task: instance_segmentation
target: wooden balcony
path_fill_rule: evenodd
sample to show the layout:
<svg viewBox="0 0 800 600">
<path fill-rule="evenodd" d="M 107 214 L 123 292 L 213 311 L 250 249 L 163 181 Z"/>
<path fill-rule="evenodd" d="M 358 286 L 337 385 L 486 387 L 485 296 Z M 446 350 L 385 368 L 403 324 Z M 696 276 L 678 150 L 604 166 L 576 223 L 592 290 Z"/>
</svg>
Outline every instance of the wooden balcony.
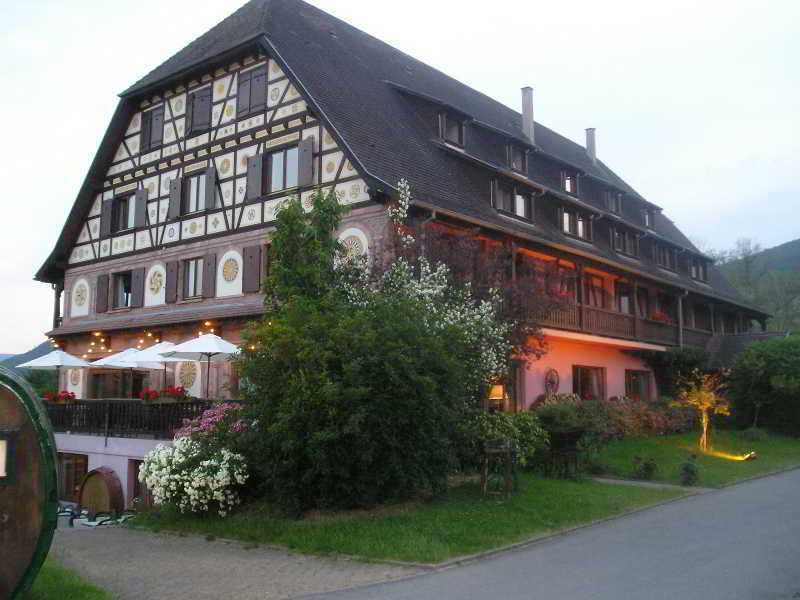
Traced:
<svg viewBox="0 0 800 600">
<path fill-rule="evenodd" d="M 175 430 L 182 426 L 184 419 L 192 419 L 200 416 L 211 404 L 205 401 L 180 402 L 171 404 L 148 404 L 135 400 L 86 400 L 63 404 L 45 403 L 54 431 L 64 433 L 102 435 L 106 437 L 134 437 L 171 440 Z"/>
<path fill-rule="evenodd" d="M 678 325 L 646 318 L 636 318 L 632 315 L 578 304 L 573 304 L 563 309 L 551 312 L 540 322 L 543 326 L 605 336 L 620 338 L 668 346 L 678 346 L 680 342 Z M 712 333 L 706 331 L 684 328 L 684 346 L 704 348 Z"/>
</svg>

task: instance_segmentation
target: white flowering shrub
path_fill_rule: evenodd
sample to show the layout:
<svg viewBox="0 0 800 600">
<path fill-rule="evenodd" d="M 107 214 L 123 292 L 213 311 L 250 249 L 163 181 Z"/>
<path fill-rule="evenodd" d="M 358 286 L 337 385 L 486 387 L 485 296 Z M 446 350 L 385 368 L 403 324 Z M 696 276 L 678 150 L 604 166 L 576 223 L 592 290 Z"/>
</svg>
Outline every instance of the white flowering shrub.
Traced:
<svg viewBox="0 0 800 600">
<path fill-rule="evenodd" d="M 157 504 L 167 504 L 175 506 L 182 512 L 193 512 L 200 513 L 216 510 L 220 516 L 226 516 L 240 500 L 237 488 L 247 480 L 246 462 L 243 457 L 224 448 L 210 452 L 198 441 L 187 437 L 175 439 L 172 446 L 160 444 L 145 456 L 139 474 L 139 480 L 146 484 Z"/>
</svg>

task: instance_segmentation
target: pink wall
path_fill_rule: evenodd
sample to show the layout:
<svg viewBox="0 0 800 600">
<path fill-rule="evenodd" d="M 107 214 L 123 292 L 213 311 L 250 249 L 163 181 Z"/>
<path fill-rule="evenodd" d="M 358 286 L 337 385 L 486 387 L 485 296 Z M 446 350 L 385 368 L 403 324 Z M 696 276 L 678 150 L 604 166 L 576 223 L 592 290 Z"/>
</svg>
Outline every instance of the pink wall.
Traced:
<svg viewBox="0 0 800 600">
<path fill-rule="evenodd" d="M 540 360 L 532 360 L 521 373 L 522 385 L 522 395 L 525 411 L 544 391 L 544 380 L 546 372 L 552 368 L 558 371 L 560 381 L 558 393 L 573 393 L 572 371 L 573 365 L 600 367 L 606 368 L 606 397 L 625 395 L 625 369 L 651 371 L 641 360 L 623 353 L 622 348 L 605 344 L 547 337 L 549 351 Z M 655 391 L 655 383 L 651 379 L 651 390 Z"/>
</svg>

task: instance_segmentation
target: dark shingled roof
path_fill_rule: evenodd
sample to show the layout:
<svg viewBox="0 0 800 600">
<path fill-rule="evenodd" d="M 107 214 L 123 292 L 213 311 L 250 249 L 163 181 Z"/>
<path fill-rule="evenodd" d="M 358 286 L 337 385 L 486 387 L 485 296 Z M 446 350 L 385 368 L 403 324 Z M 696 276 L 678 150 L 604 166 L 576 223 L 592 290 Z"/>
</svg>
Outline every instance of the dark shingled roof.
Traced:
<svg viewBox="0 0 800 600">
<path fill-rule="evenodd" d="M 208 69 L 208 62 L 227 60 L 231 54 L 256 43 L 282 63 L 311 101 L 316 111 L 339 135 L 372 187 L 390 191 L 399 179 L 406 177 L 418 202 L 537 241 L 597 257 L 684 288 L 721 298 L 763 314 L 761 310 L 747 303 L 713 266 L 709 269 L 710 285 L 699 284 L 684 276 L 669 275 L 649 261 L 625 261 L 603 244 L 589 245 L 565 237 L 554 224 L 542 220 L 532 225 L 503 217 L 487 202 L 487 191 L 475 188 L 472 163 L 433 140 L 429 123 L 421 117 L 411 97 L 436 99 L 474 119 L 473 127 L 504 132 L 511 139 L 527 145 L 519 113 L 364 32 L 300 0 L 252 0 L 145 76 L 122 94 L 123 101 L 134 102 L 167 86 Z M 592 161 L 583 147 L 536 122 L 535 131 L 536 152 L 572 166 L 586 175 L 644 201 L 641 196 L 600 161 Z M 656 210 L 655 227 L 659 237 L 693 253 L 699 252 L 669 219 Z M 36 277 L 52 276 L 53 260 L 63 260 L 74 237 L 58 246 Z M 92 198 L 82 200 L 89 206 Z"/>
</svg>

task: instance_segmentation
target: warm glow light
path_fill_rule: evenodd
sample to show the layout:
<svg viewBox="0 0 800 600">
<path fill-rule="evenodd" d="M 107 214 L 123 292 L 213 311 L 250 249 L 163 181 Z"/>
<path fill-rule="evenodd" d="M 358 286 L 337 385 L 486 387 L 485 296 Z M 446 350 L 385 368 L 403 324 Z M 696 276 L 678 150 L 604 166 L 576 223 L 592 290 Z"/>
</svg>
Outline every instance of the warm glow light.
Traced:
<svg viewBox="0 0 800 600">
<path fill-rule="evenodd" d="M 212 333 L 214 333 L 215 329 L 214 331 L 214 328 L 211 328 L 210 331 Z"/>
<path fill-rule="evenodd" d="M 489 399 L 498 400 L 504 400 L 504 385 L 500 384 L 493 384 L 490 389 Z"/>
<path fill-rule="evenodd" d="M 110 353 L 111 351 L 112 353 L 112 348 L 111 350 L 110 348 L 106 351 Z"/>
<path fill-rule="evenodd" d="M 91 346 L 95 346 L 95 342 L 91 342 L 90 344 Z"/>
<path fill-rule="evenodd" d="M 81 357 L 86 358 L 87 358 L 87 356 L 89 355 L 85 354 Z"/>
<path fill-rule="evenodd" d="M 152 333 L 151 332 L 147 332 L 147 336 L 150 337 L 152 337 Z"/>
<path fill-rule="evenodd" d="M 139 341 L 139 345 L 140 344 L 144 343 L 144 339 L 140 339 Z"/>
<path fill-rule="evenodd" d="M 102 347 L 101 345 L 101 350 L 105 350 L 106 349 L 104 345 Z"/>
<path fill-rule="evenodd" d="M 161 341 L 157 338 L 155 341 L 157 343 Z"/>
<path fill-rule="evenodd" d="M 98 337 L 102 334 L 99 332 L 95 332 L 93 335 L 97 337 Z"/>
<path fill-rule="evenodd" d="M 255 350 L 255 345 L 251 345 L 250 348 L 251 350 Z"/>
<path fill-rule="evenodd" d="M 705 453 L 707 454 L 716 457 L 734 461 L 743 461 L 752 460 L 757 458 L 757 454 L 753 450 L 743 455 L 736 455 L 712 450 L 711 450 Z"/>
<path fill-rule="evenodd" d="M 209 321 L 205 321 L 204 324 L 206 326 L 210 326 L 211 324 L 211 322 Z"/>
<path fill-rule="evenodd" d="M 100 342 L 105 342 L 105 340 L 106 339 L 102 338 L 101 337 Z"/>
</svg>

